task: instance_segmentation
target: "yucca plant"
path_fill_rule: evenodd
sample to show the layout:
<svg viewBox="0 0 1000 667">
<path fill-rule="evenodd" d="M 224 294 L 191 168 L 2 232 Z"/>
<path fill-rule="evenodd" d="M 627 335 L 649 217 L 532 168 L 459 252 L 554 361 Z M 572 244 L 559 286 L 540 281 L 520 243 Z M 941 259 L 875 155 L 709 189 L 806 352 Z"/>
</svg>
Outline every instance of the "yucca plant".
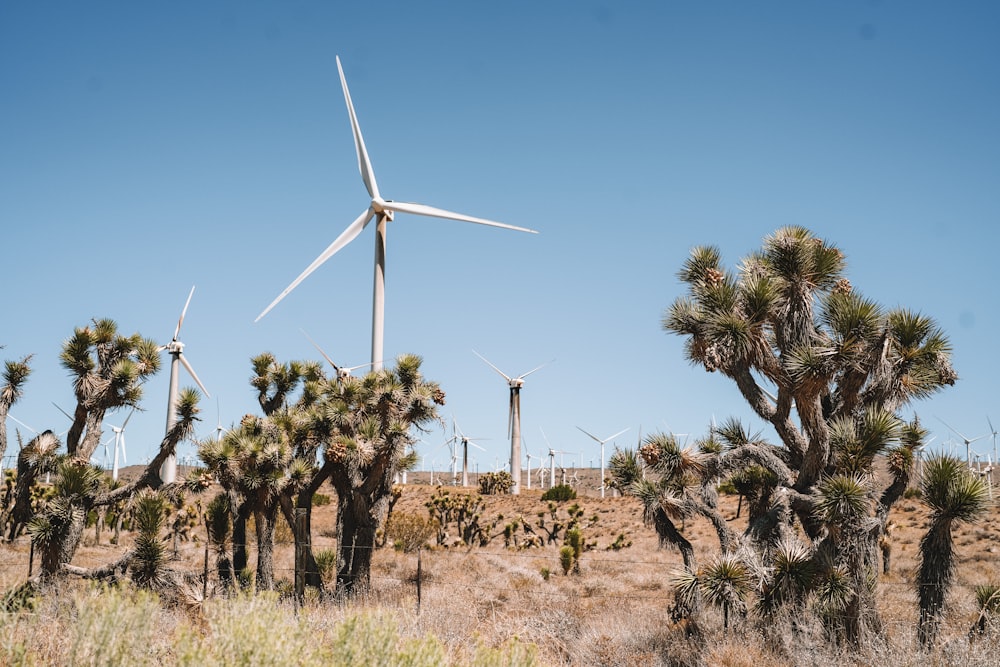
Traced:
<svg viewBox="0 0 1000 667">
<path fill-rule="evenodd" d="M 920 483 L 923 501 L 930 510 L 930 526 L 921 540 L 917 580 L 920 615 L 917 637 L 925 648 L 935 643 L 946 594 L 952 583 L 955 569 L 952 529 L 956 523 L 971 522 L 983 515 L 991 505 L 990 490 L 987 481 L 971 474 L 964 462 L 949 456 L 938 456 L 930 459 L 925 463 Z"/>
<path fill-rule="evenodd" d="M 979 609 L 979 615 L 977 621 L 970 630 L 970 636 L 985 634 L 988 626 L 992 627 L 1000 616 L 1000 585 L 994 584 L 978 585 L 975 590 L 976 603 Z"/>
<path fill-rule="evenodd" d="M 139 534 L 135 539 L 134 554 L 130 568 L 131 579 L 140 587 L 151 589 L 160 587 L 165 581 L 166 549 L 158 534 L 164 524 L 168 502 L 157 493 L 145 490 L 136 497 L 133 510 L 133 518 Z"/>
<path fill-rule="evenodd" d="M 728 631 L 730 624 L 730 615 L 734 612 L 743 617 L 747 613 L 746 598 L 753 589 L 753 579 L 745 564 L 734 554 L 723 554 L 702 568 L 699 578 L 699 587 L 703 596 L 708 602 L 721 608 L 723 612 L 724 630 Z"/>
</svg>

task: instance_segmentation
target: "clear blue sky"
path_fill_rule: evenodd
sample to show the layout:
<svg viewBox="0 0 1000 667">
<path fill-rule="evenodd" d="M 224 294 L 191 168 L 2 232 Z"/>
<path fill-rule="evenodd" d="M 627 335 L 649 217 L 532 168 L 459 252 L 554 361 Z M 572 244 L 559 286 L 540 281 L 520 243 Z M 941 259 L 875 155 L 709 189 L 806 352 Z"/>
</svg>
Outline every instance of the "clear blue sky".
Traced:
<svg viewBox="0 0 1000 667">
<path fill-rule="evenodd" d="M 761 429 L 728 380 L 685 363 L 681 339 L 661 331 L 661 314 L 682 291 L 675 273 L 694 244 L 718 244 L 731 267 L 779 225 L 801 224 L 842 247 L 854 287 L 887 306 L 902 305 L 934 316 L 952 338 L 959 384 L 914 407 L 942 445 L 951 437 L 941 419 L 971 437 L 988 433 L 987 417 L 1000 426 L 996 253 L 1000 205 L 1000 6 L 993 2 L 586 2 L 26 2 L 0 3 L 0 217 L 3 233 L 4 299 L 0 359 L 34 354 L 34 372 L 12 414 L 37 429 L 68 426 L 51 402 L 72 407 L 71 383 L 57 361 L 62 341 L 92 318 L 111 317 L 125 330 L 168 342 L 191 285 L 197 286 L 181 335 L 188 358 L 209 390 L 200 435 L 259 410 L 249 383 L 251 356 L 269 350 L 283 360 L 318 358 L 302 328 L 343 366 L 369 359 L 373 247 L 372 227 L 317 271 L 258 324 L 252 321 L 367 205 L 335 63 L 340 55 L 383 195 L 538 229 L 536 236 L 399 214 L 388 235 L 386 357 L 417 352 L 449 398 L 443 413 L 489 450 L 475 453 L 481 471 L 507 459 L 507 386 L 472 350 L 478 351 L 513 376 L 555 359 L 528 378 L 522 395 L 523 431 L 529 452 L 546 449 L 541 433 L 580 465 L 597 465 L 599 448 L 575 427 L 603 437 L 630 427 L 616 444 L 634 446 L 640 430 L 703 434 L 714 417 L 740 416 Z M 152 455 L 166 426 L 167 368 L 147 385 L 144 412 L 135 414 L 126 433 L 130 463 Z M 429 465 L 448 466 L 439 430 L 419 446 Z M 988 437 L 973 446 L 985 456 L 993 447 Z"/>
</svg>

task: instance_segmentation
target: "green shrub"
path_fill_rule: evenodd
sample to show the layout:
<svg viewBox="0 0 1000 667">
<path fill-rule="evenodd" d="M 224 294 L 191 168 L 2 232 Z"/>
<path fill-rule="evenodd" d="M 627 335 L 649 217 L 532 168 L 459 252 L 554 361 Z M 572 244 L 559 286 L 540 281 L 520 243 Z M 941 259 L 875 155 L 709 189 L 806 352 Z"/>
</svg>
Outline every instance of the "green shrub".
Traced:
<svg viewBox="0 0 1000 667">
<path fill-rule="evenodd" d="M 386 526 L 387 541 L 391 541 L 396 550 L 406 553 L 413 553 L 425 545 L 437 532 L 437 522 L 433 518 L 417 514 L 397 511 L 391 514 Z"/>
<path fill-rule="evenodd" d="M 568 575 L 573 568 L 574 562 L 574 548 L 568 545 L 565 545 L 561 547 L 559 552 L 560 564 L 564 575 Z"/>
<path fill-rule="evenodd" d="M 312 499 L 312 507 L 318 507 L 325 506 L 331 504 L 332 500 L 330 496 L 320 493 L 314 493 Z"/>
<path fill-rule="evenodd" d="M 571 486 L 561 484 L 553 486 L 544 492 L 540 498 L 544 501 L 555 501 L 559 502 L 572 500 L 576 499 L 577 495 L 576 491 Z"/>
<path fill-rule="evenodd" d="M 313 555 L 321 579 L 325 585 L 329 585 L 333 580 L 336 571 L 337 559 L 337 551 L 334 549 L 319 549 Z"/>
</svg>

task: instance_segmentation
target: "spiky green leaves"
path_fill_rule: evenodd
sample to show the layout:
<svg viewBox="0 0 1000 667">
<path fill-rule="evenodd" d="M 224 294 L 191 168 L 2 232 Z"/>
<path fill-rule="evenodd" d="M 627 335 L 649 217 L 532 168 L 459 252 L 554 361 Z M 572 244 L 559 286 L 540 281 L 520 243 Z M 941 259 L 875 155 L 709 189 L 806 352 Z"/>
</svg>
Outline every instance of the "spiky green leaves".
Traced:
<svg viewBox="0 0 1000 667">
<path fill-rule="evenodd" d="M 965 462 L 946 456 L 931 458 L 925 463 L 920 483 L 922 501 L 932 510 L 932 521 L 949 521 L 970 522 L 980 517 L 989 507 L 991 503 L 988 483 L 985 479 L 972 475 L 968 470 Z"/>
<path fill-rule="evenodd" d="M 841 473 L 848 475 L 872 474 L 875 457 L 884 452 L 893 444 L 898 442 L 901 432 L 902 423 L 892 412 L 882 409 L 867 409 L 857 418 L 843 417 L 833 420 L 830 425 L 830 442 L 836 454 L 838 469 Z"/>
<path fill-rule="evenodd" d="M 30 366 L 31 354 L 18 361 L 7 360 L 4 364 L 3 380 L 4 384 L 0 388 L 0 405 L 8 408 L 21 397 L 24 384 L 32 372 Z"/>
<path fill-rule="evenodd" d="M 868 484 L 862 476 L 837 475 L 822 479 L 817 485 L 814 503 L 814 515 L 828 525 L 841 526 L 853 523 L 868 515 L 871 507 Z"/>
</svg>

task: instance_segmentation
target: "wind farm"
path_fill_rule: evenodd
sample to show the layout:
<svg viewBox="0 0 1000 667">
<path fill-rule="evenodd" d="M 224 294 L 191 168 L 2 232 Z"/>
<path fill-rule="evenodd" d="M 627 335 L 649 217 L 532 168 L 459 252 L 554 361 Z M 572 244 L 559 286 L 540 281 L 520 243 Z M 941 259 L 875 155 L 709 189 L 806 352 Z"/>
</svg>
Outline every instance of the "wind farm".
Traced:
<svg viewBox="0 0 1000 667">
<path fill-rule="evenodd" d="M 511 593 L 495 611 L 518 616 L 510 600 L 568 585 L 634 540 L 662 572 L 710 573 L 753 550 L 753 585 L 724 599 L 699 588 L 698 613 L 713 640 L 760 627 L 761 591 L 785 590 L 770 579 L 778 545 L 852 574 L 878 562 L 884 544 L 900 559 L 866 579 L 886 587 L 863 592 L 859 577 L 844 579 L 865 613 L 835 628 L 817 610 L 817 588 L 802 592 L 809 636 L 853 646 L 879 633 L 907 655 L 978 645 L 967 625 L 988 616 L 975 603 L 971 542 L 956 545 L 957 589 L 918 566 L 921 525 L 951 513 L 927 510 L 931 482 L 959 479 L 992 499 L 997 462 L 995 333 L 1000 321 L 993 299 L 1000 137 L 996 122 L 999 9 L 977 0 L 961 11 L 874 3 L 806 7 L 784 0 L 760 9 L 725 0 L 718 12 L 694 3 L 584 4 L 444 7 L 374 4 L 243 5 L 226 0 L 195 7 L 9 7 L 0 23 L 3 153 L 0 182 L 7 283 L 0 339 L 0 442 L 8 488 L 0 525 L 19 577 L 83 577 L 74 566 L 139 587 L 169 578 L 144 578 L 125 548 L 164 543 L 193 554 L 183 530 L 197 534 L 204 610 L 226 587 L 281 591 L 295 605 L 425 576 L 442 580 L 434 558 L 462 547 L 510 561 Z M 663 638 L 667 608 L 685 620 L 673 586 L 636 567 L 634 580 L 586 581 L 593 600 L 639 592 L 660 599 L 633 632 Z M 599 665 L 595 626 L 567 605 L 564 662 Z M 110 545 L 92 521 L 160 498 L 169 505 L 151 509 L 144 543 L 134 522 Z M 852 521 L 818 511 L 831 488 L 864 493 Z M 417 544 L 388 529 L 424 528 L 434 498 L 442 512 Z M 883 615 L 887 590 L 909 590 L 906 613 Z M 209 543 L 209 509 L 229 520 L 225 543 Z M 649 643 L 631 662 L 684 662 Z M 597 525 L 615 507 L 632 508 L 620 531 Z M 962 539 L 990 520 L 971 502 Z M 172 333 L 164 325 L 180 290 L 190 289 Z M 72 560 L 77 547 L 110 556 L 100 563 Z M 446 527 L 446 509 L 481 521 Z M 938 609 L 959 611 L 937 632 Z M 835 559 L 814 559 L 824 538 Z M 960 529 L 935 524 L 941 541 Z M 912 591 L 942 593 L 930 603 Z"/>
</svg>

